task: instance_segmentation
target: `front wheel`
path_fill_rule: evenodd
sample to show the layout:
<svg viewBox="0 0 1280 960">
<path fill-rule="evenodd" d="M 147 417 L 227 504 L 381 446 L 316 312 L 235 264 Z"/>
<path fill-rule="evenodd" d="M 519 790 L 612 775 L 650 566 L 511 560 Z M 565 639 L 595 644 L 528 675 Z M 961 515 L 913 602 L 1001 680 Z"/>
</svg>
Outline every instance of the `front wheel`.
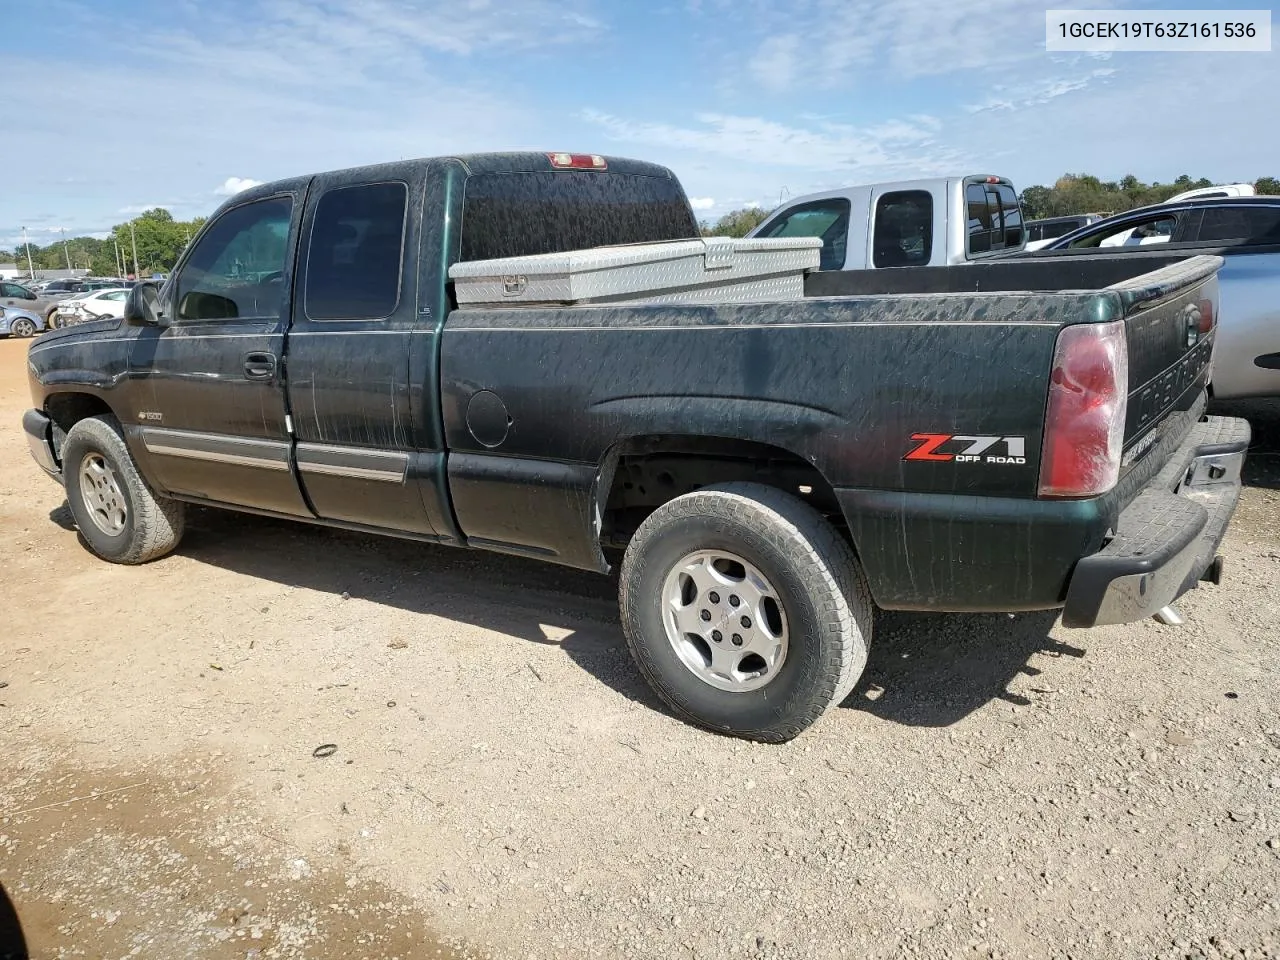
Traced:
<svg viewBox="0 0 1280 960">
<path fill-rule="evenodd" d="M 647 518 L 630 542 L 622 564 L 620 598 L 623 628 L 634 659 L 654 690 L 679 715 L 715 731 L 770 743 L 791 740 L 849 694 L 865 667 L 872 628 L 872 600 L 852 549 L 811 506 L 775 488 L 747 482 L 710 486 L 666 503 Z"/>
<path fill-rule="evenodd" d="M 34 336 L 36 332 L 36 325 L 34 321 L 24 317 L 20 317 L 13 322 L 10 329 L 11 335 L 22 338 L 28 338 Z"/>
<path fill-rule="evenodd" d="M 81 534 L 93 552 L 107 561 L 124 564 L 141 564 L 172 552 L 182 537 L 185 515 L 184 504 L 156 494 L 137 470 L 114 417 L 104 415 L 81 420 L 70 429 L 62 446 L 63 477 L 69 506 Z"/>
</svg>

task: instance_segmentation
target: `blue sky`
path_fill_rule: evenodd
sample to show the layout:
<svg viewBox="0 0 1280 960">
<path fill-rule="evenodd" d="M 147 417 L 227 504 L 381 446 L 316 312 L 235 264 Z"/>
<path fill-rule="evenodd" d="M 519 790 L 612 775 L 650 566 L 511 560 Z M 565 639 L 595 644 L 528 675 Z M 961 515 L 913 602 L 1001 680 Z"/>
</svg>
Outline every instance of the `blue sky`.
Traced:
<svg viewBox="0 0 1280 960">
<path fill-rule="evenodd" d="M 8 117 L 0 180 L 0 248 L 11 248 L 25 224 L 34 243 L 105 230 L 150 206 L 167 206 L 180 218 L 209 213 L 240 183 L 413 156 L 497 149 L 571 150 L 635 156 L 672 166 L 703 217 L 839 184 L 955 172 L 999 172 L 1023 187 L 1072 171 L 1170 181 L 1182 172 L 1228 182 L 1280 175 L 1280 70 L 1276 53 L 1046 54 L 1043 15 L 1047 6 L 1110 7 L 1106 1 L 1045 4 L 1015 0 L 957 3 L 952 0 L 662 0 L 238 0 L 0 0 Z M 1212 7 L 1166 2 L 1126 8 Z"/>
</svg>

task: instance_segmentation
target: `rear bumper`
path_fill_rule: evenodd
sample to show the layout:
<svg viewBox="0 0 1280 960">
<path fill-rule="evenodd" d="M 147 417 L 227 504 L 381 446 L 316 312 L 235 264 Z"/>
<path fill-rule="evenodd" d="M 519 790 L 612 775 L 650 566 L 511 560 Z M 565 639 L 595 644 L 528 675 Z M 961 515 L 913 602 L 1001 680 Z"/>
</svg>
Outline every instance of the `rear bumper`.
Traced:
<svg viewBox="0 0 1280 960">
<path fill-rule="evenodd" d="M 1063 626 L 1080 628 L 1129 622 L 1148 618 L 1194 587 L 1202 579 L 1216 579 L 1221 569 L 1215 558 L 1240 494 L 1241 472 L 1250 438 L 1250 427 L 1244 419 L 1211 416 L 1196 423 L 1171 460 L 1119 515 L 1115 535 L 1103 548 L 1079 561 L 1070 578 L 1062 618 Z"/>
<path fill-rule="evenodd" d="M 55 454 L 52 441 L 52 422 L 41 410 L 30 409 L 23 414 L 22 424 L 31 454 L 39 466 L 53 477 L 60 477 L 61 469 Z"/>
</svg>

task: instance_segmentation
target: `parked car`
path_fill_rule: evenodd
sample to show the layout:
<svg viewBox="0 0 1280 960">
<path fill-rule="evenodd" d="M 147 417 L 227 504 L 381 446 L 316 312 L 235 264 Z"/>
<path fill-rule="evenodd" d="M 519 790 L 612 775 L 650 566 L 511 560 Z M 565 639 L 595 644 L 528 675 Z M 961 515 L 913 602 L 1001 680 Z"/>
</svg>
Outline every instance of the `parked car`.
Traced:
<svg viewBox="0 0 1280 960">
<path fill-rule="evenodd" d="M 46 335 L 28 354 L 33 405 L 22 421 L 34 459 L 61 482 L 86 545 L 109 562 L 138 564 L 169 553 L 180 541 L 188 502 L 537 558 L 604 573 L 621 556 L 620 620 L 639 669 L 676 714 L 717 731 L 773 742 L 792 739 L 851 691 L 866 662 L 873 610 L 1010 611 L 1062 607 L 1069 628 L 1155 616 L 1200 580 L 1220 577 L 1216 552 L 1238 498 L 1249 427 L 1242 419 L 1202 416 L 1217 313 L 1217 257 L 1194 257 L 1160 270 L 1112 256 L 1055 265 L 1001 261 L 961 266 L 812 272 L 787 300 L 743 302 L 736 244 L 701 239 L 685 193 L 667 168 L 618 158 L 555 154 L 479 154 L 361 167 L 256 186 L 225 202 L 202 227 L 163 288 L 142 282 L 128 296 L 124 324 L 92 324 Z M 716 275 L 718 290 L 687 290 Z"/>
<path fill-rule="evenodd" d="M 975 175 L 881 183 L 846 187 L 798 197 L 772 212 L 768 218 L 747 235 L 751 238 L 817 236 L 823 240 L 821 270 L 853 270 L 971 263 L 998 252 L 1023 249 L 1024 238 L 1019 201 L 1010 180 L 997 176 Z"/>
<path fill-rule="evenodd" d="M 48 282 L 43 289 L 43 292 L 47 294 L 63 294 L 70 295 L 80 290 L 82 281 L 78 278 L 71 278 L 69 279 L 57 279 Z"/>
<path fill-rule="evenodd" d="M 56 311 L 56 326 L 60 327 L 102 318 L 123 318 L 124 307 L 129 291 L 124 288 L 106 288 L 75 295 L 58 303 Z"/>
<path fill-rule="evenodd" d="M 25 285 L 11 282 L 0 283 L 0 304 L 9 307 L 14 307 L 37 314 L 41 317 L 41 328 L 53 328 L 53 316 L 60 301 L 71 295 L 59 293 L 48 294 Z"/>
<path fill-rule="evenodd" d="M 1085 226 L 1103 219 L 1102 214 L 1082 214 L 1070 216 L 1063 216 L 1027 221 L 1025 225 L 1026 229 L 1026 239 L 1025 250 L 1030 251 L 1040 249 L 1046 246 L 1056 239 Z"/>
<path fill-rule="evenodd" d="M 1280 396 L 1280 196 L 1247 196 L 1223 199 L 1195 199 L 1150 206 L 1115 216 L 1064 236 L 1034 255 L 1060 257 L 1134 254 L 1158 244 L 1170 263 L 1193 254 L 1208 253 L 1226 258 L 1219 275 L 1221 318 L 1214 358 L 1212 393 L 1217 399 Z"/>
<path fill-rule="evenodd" d="M 20 306 L 29 307 L 31 302 L 38 300 L 38 295 L 31 287 L 14 281 L 0 281 L 0 301 L 6 306 Z"/>
<path fill-rule="evenodd" d="M 0 335 L 12 337 L 31 337 L 47 329 L 43 316 L 38 312 L 13 306 L 0 306 Z"/>
</svg>

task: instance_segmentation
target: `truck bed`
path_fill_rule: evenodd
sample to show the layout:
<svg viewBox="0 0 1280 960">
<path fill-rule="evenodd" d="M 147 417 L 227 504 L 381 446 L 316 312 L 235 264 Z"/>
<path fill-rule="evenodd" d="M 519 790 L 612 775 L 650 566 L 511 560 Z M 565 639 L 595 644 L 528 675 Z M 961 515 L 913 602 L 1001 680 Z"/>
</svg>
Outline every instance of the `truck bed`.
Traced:
<svg viewBox="0 0 1280 960">
<path fill-rule="evenodd" d="M 854 296 L 897 294 L 973 293 L 1010 291 L 1033 292 L 1076 290 L 1094 290 L 1117 284 L 1189 259 L 1186 254 L 1163 252 L 1136 252 L 1120 257 L 1103 255 L 1062 258 L 987 260 L 959 266 L 933 267 L 910 267 L 871 270 L 811 272 L 805 279 L 805 295 L 811 297 Z"/>
<path fill-rule="evenodd" d="M 832 513 L 846 518 L 856 543 L 876 556 L 867 566 L 877 602 L 889 608 L 1002 609 L 1016 595 L 1024 609 L 1060 604 L 1072 563 L 1099 548 L 1110 525 L 1143 484 L 1156 474 L 1201 414 L 1211 336 L 1188 348 L 1184 315 L 1190 303 L 1213 299 L 1219 258 L 1196 258 L 1144 274 L 1138 264 L 1083 267 L 1115 285 L 1069 290 L 1036 265 L 1029 265 L 1041 288 L 902 295 L 835 295 L 785 303 L 473 309 L 452 313 L 444 328 L 440 365 L 450 487 L 458 520 L 470 536 L 580 566 L 594 566 L 595 495 L 630 452 L 682 442 L 733 457 L 734 445 L 718 446 L 720 437 L 817 470 Z M 1049 380 L 1058 333 L 1068 324 L 1128 318 L 1130 391 L 1125 463 L 1115 491 L 1087 501 L 1050 501 L 1036 498 Z M 908 461 L 914 434 L 994 438 L 1024 453 L 1000 464 Z M 1015 275 L 1024 264 L 912 270 L 966 284 Z M 815 275 L 814 286 L 897 283 L 898 270 Z M 653 484 L 683 483 L 676 472 L 635 482 L 637 498 Z M 497 509 L 515 498 L 521 510 Z"/>
</svg>

